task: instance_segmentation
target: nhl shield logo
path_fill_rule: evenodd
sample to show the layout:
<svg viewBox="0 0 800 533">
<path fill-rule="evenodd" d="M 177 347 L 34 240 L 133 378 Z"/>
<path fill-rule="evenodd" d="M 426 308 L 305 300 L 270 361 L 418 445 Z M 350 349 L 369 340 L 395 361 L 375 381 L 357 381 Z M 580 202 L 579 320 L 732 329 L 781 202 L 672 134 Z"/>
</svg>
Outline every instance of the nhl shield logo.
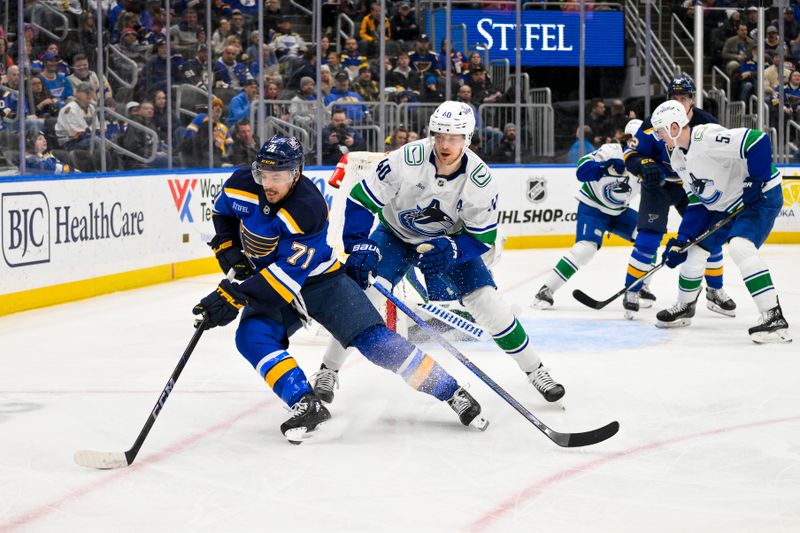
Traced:
<svg viewBox="0 0 800 533">
<path fill-rule="evenodd" d="M 547 194 L 546 189 L 546 179 L 542 176 L 534 176 L 527 179 L 527 189 L 526 194 L 529 201 L 533 203 L 539 203 L 545 200 Z"/>
</svg>

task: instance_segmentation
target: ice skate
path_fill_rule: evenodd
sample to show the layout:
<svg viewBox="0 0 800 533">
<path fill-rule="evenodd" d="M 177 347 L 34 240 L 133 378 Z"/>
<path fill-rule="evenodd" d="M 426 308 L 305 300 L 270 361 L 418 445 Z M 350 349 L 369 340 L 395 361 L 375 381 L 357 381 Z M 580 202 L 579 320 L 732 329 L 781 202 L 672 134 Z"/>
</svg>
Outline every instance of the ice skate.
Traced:
<svg viewBox="0 0 800 533">
<path fill-rule="evenodd" d="M 623 301 L 623 307 L 625 310 L 624 317 L 629 320 L 633 320 L 638 312 L 640 307 L 640 296 L 639 292 L 627 291 L 624 296 Z"/>
<path fill-rule="evenodd" d="M 787 322 L 783 316 L 780 305 L 777 306 L 763 313 L 759 321 L 759 325 L 749 328 L 748 332 L 753 342 L 759 344 L 782 342 L 791 342 L 792 340 L 789 334 Z"/>
<path fill-rule="evenodd" d="M 338 389 L 339 386 L 338 371 L 327 368 L 323 363 L 319 370 L 315 374 L 311 376 L 314 380 L 313 385 L 313 389 L 318 398 L 323 402 L 328 404 L 332 403 L 334 396 L 334 389 Z"/>
<path fill-rule="evenodd" d="M 656 296 L 645 286 L 639 292 L 639 297 L 640 299 L 639 304 L 640 308 L 651 308 L 654 304 L 656 300 Z"/>
<path fill-rule="evenodd" d="M 554 301 L 553 294 L 551 290 L 547 285 L 543 285 L 539 290 L 534 297 L 534 301 L 531 307 L 538 309 L 549 309 L 553 307 Z"/>
<path fill-rule="evenodd" d="M 706 302 L 707 308 L 722 315 L 731 317 L 735 317 L 736 304 L 727 294 L 723 289 L 714 289 L 706 286 Z"/>
<path fill-rule="evenodd" d="M 684 303 L 679 302 L 667 309 L 658 312 L 656 316 L 657 320 L 656 326 L 662 328 L 688 327 L 691 323 L 691 319 L 695 314 L 696 301 Z"/>
<path fill-rule="evenodd" d="M 447 404 L 455 411 L 463 425 L 468 426 L 472 426 L 482 431 L 486 430 L 489 424 L 488 420 L 481 416 L 481 407 L 475 399 L 468 393 L 464 387 L 459 387 L 454 393 L 452 397 L 447 400 Z"/>
<path fill-rule="evenodd" d="M 292 417 L 281 425 L 280 430 L 291 444 L 300 444 L 305 440 L 325 422 L 331 418 L 330 412 L 328 410 L 314 394 L 306 394 L 291 407 Z"/>
<path fill-rule="evenodd" d="M 534 371 L 527 373 L 529 382 L 536 388 L 548 402 L 556 402 L 564 396 L 565 392 L 564 387 L 553 380 L 549 374 L 547 369 L 540 363 L 539 367 Z"/>
</svg>

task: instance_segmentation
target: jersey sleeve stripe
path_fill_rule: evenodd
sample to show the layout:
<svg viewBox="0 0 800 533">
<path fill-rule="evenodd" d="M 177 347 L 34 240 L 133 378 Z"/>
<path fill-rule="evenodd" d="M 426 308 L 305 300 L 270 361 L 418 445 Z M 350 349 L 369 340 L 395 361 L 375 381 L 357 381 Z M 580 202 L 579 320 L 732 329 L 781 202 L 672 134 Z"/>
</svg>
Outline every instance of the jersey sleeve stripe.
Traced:
<svg viewBox="0 0 800 533">
<path fill-rule="evenodd" d="M 294 295 L 267 269 L 261 269 L 260 274 L 267 282 L 276 293 L 288 303 L 289 303 L 294 299 Z"/>
<path fill-rule="evenodd" d="M 277 216 L 283 221 L 291 233 L 296 234 L 302 234 L 304 233 L 296 222 L 290 214 L 282 207 L 278 212 Z"/>
<path fill-rule="evenodd" d="M 593 160 L 590 156 L 586 155 L 588 156 L 584 156 L 578 160 L 578 164 L 576 165 L 579 167 L 588 162 L 593 161 Z"/>
<path fill-rule="evenodd" d="M 366 182 L 362 180 L 361 185 L 363 185 L 363 189 L 373 202 L 373 203 L 381 208 L 382 208 L 386 205 L 379 200 L 377 196 L 372 192 Z"/>
<path fill-rule="evenodd" d="M 281 268 L 277 264 L 273 263 L 266 268 L 282 283 L 295 295 L 299 293 L 301 289 L 301 285 L 296 281 L 287 273 Z"/>
<path fill-rule="evenodd" d="M 497 231 L 496 228 L 480 233 L 475 233 L 465 229 L 465 233 L 466 233 L 487 246 L 491 246 L 495 243 L 497 235 Z"/>
<path fill-rule="evenodd" d="M 379 213 L 382 209 L 371 200 L 364 190 L 360 182 L 353 187 L 350 194 L 350 198 L 368 210 L 373 213 Z"/>
<path fill-rule="evenodd" d="M 256 194 L 241 190 L 227 187 L 223 189 L 225 193 L 230 198 L 258 205 L 259 200 Z"/>
<path fill-rule="evenodd" d="M 480 233 L 489 231 L 497 227 L 497 223 L 493 223 L 483 227 L 475 227 L 464 224 L 465 229 L 471 233 Z"/>
<path fill-rule="evenodd" d="M 760 140 L 765 134 L 758 130 L 754 130 L 750 129 L 745 136 L 743 136 L 740 155 L 743 160 L 752 146 Z"/>
</svg>

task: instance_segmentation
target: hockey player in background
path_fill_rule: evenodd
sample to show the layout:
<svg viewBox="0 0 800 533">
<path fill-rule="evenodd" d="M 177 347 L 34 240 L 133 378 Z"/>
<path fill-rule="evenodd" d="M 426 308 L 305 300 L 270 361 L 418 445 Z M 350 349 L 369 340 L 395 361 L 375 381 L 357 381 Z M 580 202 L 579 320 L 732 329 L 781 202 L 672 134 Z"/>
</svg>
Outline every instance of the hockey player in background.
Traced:
<svg viewBox="0 0 800 533">
<path fill-rule="evenodd" d="M 314 393 L 302 370 L 288 351 L 288 339 L 301 325 L 305 315 L 319 322 L 342 345 L 357 348 L 372 362 L 400 375 L 410 386 L 448 403 L 463 424 L 485 429 L 488 423 L 480 414 L 480 405 L 431 357 L 389 329 L 363 292 L 344 272 L 333 251 L 327 244 L 328 212 L 326 201 L 314 184 L 302 174 L 303 150 L 298 140 L 275 135 L 262 146 L 252 167 L 236 169 L 214 201 L 212 218 L 216 234 L 210 243 L 224 272 L 233 269 L 240 283 L 224 280 L 195 306 L 193 313 L 205 315 L 207 327 L 226 326 L 244 309 L 236 334 L 236 347 L 273 390 L 292 410 L 292 417 L 281 425 L 281 431 L 291 443 L 299 443 L 331 415 Z"/>
<path fill-rule="evenodd" d="M 345 272 L 366 290 L 372 272 L 387 287 L 395 287 L 412 266 L 418 266 L 427 280 L 438 277 L 450 288 L 479 325 L 490 332 L 498 346 L 511 356 L 535 388 L 550 403 L 564 396 L 564 387 L 552 379 L 534 350 L 526 333 L 508 305 L 498 296 L 493 278 L 480 256 L 491 248 L 497 236 L 497 189 L 487 165 L 468 148 L 475 126 L 475 118 L 471 106 L 448 100 L 441 104 L 430 117 L 428 138 L 407 144 L 389 154 L 377 166 L 377 171 L 354 186 L 346 203 L 342 240 L 348 256 Z M 314 387 L 324 401 L 331 400 L 346 353 L 342 345 L 334 341 L 329 345 Z M 376 305 L 381 301 L 375 289 L 370 289 L 371 298 Z M 371 232 L 376 214 L 381 223 Z M 417 249 L 424 244 L 428 251 Z"/>
<path fill-rule="evenodd" d="M 576 227 L 576 241 L 572 248 L 560 259 L 534 297 L 533 308 L 548 309 L 554 305 L 554 294 L 573 275 L 590 261 L 602 245 L 603 237 L 608 232 L 630 241 L 635 240 L 638 212 L 629 206 L 632 198 L 638 194 L 640 186 L 636 177 L 632 180 L 626 171 L 623 159 L 623 146 L 616 142 L 602 145 L 599 149 L 578 160 L 577 177 L 582 184 L 577 195 L 578 205 Z M 642 123 L 641 119 L 633 119 L 625 126 L 623 142 L 635 149 L 637 132 Z"/>
<path fill-rule="evenodd" d="M 670 165 L 669 155 L 663 142 L 650 135 L 652 127 L 648 116 L 637 134 L 637 144 L 635 148 L 628 147 L 624 151 L 625 164 L 628 171 L 642 179 L 636 236 L 627 271 L 625 286 L 629 286 L 651 269 L 662 239 L 667 230 L 667 223 L 670 205 L 674 206 L 680 214 L 684 213 L 688 200 L 677 175 Z M 735 316 L 736 305 L 723 289 L 722 249 L 718 248 L 711 251 L 705 271 L 707 285 L 706 294 L 707 307 L 711 310 L 727 316 Z M 681 76 L 672 80 L 667 88 L 669 98 L 682 104 L 690 121 L 689 126 L 718 122 L 713 115 L 694 106 L 695 86 L 691 79 Z M 633 319 L 640 306 L 640 300 L 655 300 L 655 296 L 637 283 L 625 294 L 623 302 L 626 318 Z"/>
<path fill-rule="evenodd" d="M 730 255 L 740 269 L 745 284 L 761 314 L 761 322 L 748 330 L 755 343 L 791 342 L 788 330 L 768 268 L 756 251 L 765 241 L 783 204 L 781 174 L 772 163 L 772 149 L 769 136 L 761 131 L 744 128 L 728 129 L 716 124 L 692 126 L 683 106 L 673 101 L 667 101 L 656 108 L 652 116 L 653 135 L 666 144 L 670 152 L 670 164 L 680 177 L 689 199 L 677 236 L 667 243 L 663 259 L 670 268 L 680 267 L 678 302 L 672 307 L 659 312 L 657 318 L 659 327 L 689 326 L 695 311 L 695 303 L 700 291 L 705 264 L 711 251 L 727 242 Z M 700 234 L 741 206 L 743 210 L 730 222 L 685 252 L 679 251 Z"/>
</svg>

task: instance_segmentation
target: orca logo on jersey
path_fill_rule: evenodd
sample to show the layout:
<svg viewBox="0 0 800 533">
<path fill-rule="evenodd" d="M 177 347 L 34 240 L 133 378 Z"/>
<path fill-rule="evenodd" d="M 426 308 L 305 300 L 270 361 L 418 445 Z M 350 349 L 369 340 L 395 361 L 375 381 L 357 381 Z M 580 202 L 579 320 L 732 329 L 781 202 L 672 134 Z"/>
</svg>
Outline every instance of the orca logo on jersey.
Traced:
<svg viewBox="0 0 800 533">
<path fill-rule="evenodd" d="M 703 204 L 710 205 L 716 202 L 722 195 L 721 191 L 715 189 L 713 180 L 709 179 L 698 178 L 690 172 L 689 175 L 691 179 L 689 185 L 693 193 Z"/>
<path fill-rule="evenodd" d="M 414 209 L 403 211 L 398 214 L 398 219 L 404 227 L 411 231 L 427 237 L 437 237 L 447 234 L 447 230 L 451 228 L 454 224 L 453 219 L 440 209 L 440 201 L 434 198 L 427 207 Z"/>
<path fill-rule="evenodd" d="M 628 182 L 628 177 L 608 182 L 603 188 L 603 198 L 612 206 L 624 206 L 632 190 Z"/>
</svg>

